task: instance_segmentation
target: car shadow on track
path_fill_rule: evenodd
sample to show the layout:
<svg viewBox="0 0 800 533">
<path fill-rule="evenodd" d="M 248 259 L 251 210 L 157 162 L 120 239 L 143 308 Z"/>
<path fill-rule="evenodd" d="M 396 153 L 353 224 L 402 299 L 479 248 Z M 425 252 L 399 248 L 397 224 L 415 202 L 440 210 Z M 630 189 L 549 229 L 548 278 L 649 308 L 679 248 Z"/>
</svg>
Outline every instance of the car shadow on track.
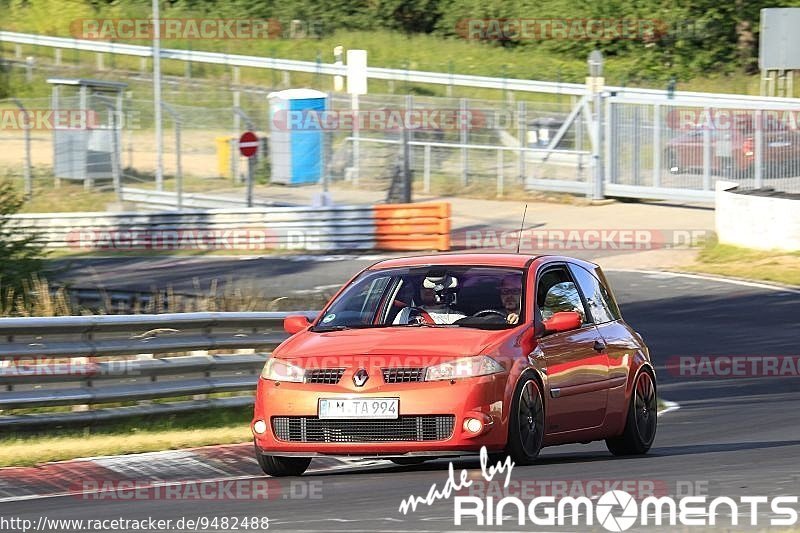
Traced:
<svg viewBox="0 0 800 533">
<path fill-rule="evenodd" d="M 784 441 L 762 441 L 735 443 L 714 443 L 690 445 L 664 446 L 655 447 L 646 455 L 623 457 L 616 457 L 607 452 L 571 453 L 542 456 L 530 467 L 553 465 L 583 463 L 593 463 L 611 461 L 630 461 L 689 455 L 695 455 L 769 449 L 796 446 L 800 447 L 800 440 L 788 440 Z M 432 472 L 447 471 L 451 460 L 455 469 L 481 469 L 480 460 L 476 457 L 441 459 L 416 465 L 398 465 L 374 466 L 364 469 L 356 468 L 306 474 L 315 476 L 341 476 L 367 472 L 371 474 L 397 472 Z M 495 464 L 490 462 L 489 466 Z"/>
</svg>

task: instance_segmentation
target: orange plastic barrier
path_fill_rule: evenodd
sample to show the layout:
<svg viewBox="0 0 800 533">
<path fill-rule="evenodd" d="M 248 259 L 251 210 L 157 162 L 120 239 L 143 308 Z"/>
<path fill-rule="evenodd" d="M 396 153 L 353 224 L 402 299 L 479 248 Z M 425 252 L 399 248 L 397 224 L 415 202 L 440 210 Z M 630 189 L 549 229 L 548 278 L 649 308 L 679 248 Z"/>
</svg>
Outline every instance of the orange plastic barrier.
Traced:
<svg viewBox="0 0 800 533">
<path fill-rule="evenodd" d="M 374 211 L 376 248 L 382 250 L 415 251 L 431 250 L 444 251 L 450 250 L 450 225 L 451 205 L 446 202 L 416 204 L 390 204 L 373 206 Z"/>
</svg>

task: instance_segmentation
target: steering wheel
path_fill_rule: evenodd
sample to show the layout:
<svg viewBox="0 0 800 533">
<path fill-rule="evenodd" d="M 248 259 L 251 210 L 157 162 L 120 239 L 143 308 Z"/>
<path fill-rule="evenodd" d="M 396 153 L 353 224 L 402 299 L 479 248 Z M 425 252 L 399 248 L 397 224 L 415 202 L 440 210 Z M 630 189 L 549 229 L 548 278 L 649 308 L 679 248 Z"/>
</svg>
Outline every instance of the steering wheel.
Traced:
<svg viewBox="0 0 800 533">
<path fill-rule="evenodd" d="M 421 319 L 421 322 L 427 324 L 435 324 L 435 322 L 427 311 L 419 307 L 406 306 L 399 312 L 395 323 L 406 324 L 413 324 L 412 320 L 417 319 Z"/>
<path fill-rule="evenodd" d="M 493 309 L 484 309 L 473 314 L 472 317 L 481 317 L 489 315 L 496 315 L 500 317 L 505 320 L 508 315 L 500 311 Z"/>
</svg>

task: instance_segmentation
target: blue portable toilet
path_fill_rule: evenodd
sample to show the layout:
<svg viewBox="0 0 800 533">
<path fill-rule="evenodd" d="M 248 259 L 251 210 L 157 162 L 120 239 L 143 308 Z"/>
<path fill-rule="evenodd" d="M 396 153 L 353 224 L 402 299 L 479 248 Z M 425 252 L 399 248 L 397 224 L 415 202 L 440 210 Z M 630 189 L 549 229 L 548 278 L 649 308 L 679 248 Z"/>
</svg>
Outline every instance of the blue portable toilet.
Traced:
<svg viewBox="0 0 800 533">
<path fill-rule="evenodd" d="M 316 183 L 321 179 L 323 169 L 324 131 L 318 127 L 319 122 L 312 118 L 320 116 L 327 108 L 327 94 L 319 90 L 302 89 L 291 89 L 270 93 L 268 97 L 270 106 L 270 139 L 269 146 L 271 165 L 271 182 L 292 185 Z"/>
</svg>

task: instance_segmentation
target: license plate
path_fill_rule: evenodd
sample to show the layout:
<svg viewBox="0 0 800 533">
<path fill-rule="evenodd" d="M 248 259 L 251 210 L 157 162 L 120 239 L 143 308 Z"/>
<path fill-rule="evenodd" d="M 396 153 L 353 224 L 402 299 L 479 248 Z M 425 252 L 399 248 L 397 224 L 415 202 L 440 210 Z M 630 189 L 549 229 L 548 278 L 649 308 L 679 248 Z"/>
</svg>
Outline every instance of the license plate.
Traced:
<svg viewBox="0 0 800 533">
<path fill-rule="evenodd" d="M 319 399 L 319 419 L 394 419 L 398 418 L 399 408 L 399 398 L 367 398 L 363 399 Z"/>
</svg>

